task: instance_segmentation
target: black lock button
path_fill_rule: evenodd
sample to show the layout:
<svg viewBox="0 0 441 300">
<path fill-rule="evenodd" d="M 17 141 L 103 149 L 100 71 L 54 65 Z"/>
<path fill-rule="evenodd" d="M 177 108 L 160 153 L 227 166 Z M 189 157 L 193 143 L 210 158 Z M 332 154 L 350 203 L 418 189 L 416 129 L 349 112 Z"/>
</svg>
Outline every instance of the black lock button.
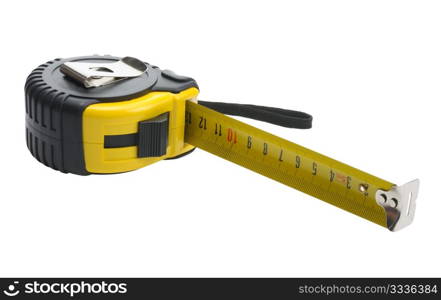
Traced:
<svg viewBox="0 0 441 300">
<path fill-rule="evenodd" d="M 168 112 L 155 117 L 155 118 L 139 122 L 138 133 L 138 158 L 153 157 L 159 157 L 165 155 L 167 151 L 168 141 L 168 128 L 169 114 Z"/>
</svg>

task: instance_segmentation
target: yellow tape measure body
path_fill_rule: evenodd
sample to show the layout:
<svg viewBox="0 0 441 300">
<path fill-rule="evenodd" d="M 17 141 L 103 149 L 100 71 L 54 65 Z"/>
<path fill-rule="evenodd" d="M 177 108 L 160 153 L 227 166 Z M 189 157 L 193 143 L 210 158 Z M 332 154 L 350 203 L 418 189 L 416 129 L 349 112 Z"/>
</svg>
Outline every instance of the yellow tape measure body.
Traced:
<svg viewBox="0 0 441 300">
<path fill-rule="evenodd" d="M 410 224 L 413 219 L 418 188 L 418 181 L 398 186 L 335 160 L 226 116 L 205 106 L 233 114 L 224 103 L 217 103 L 217 108 L 204 102 L 196 103 L 199 89 L 195 80 L 146 63 L 132 57 L 88 56 L 53 60 L 39 66 L 28 76 L 25 88 L 27 146 L 34 157 L 45 165 L 62 172 L 84 175 L 118 173 L 134 170 L 164 159 L 179 157 L 197 147 L 339 207 L 392 230 L 397 230 Z M 259 115 L 260 119 L 284 126 L 286 116 L 281 108 L 243 106 L 238 110 L 252 118 Z M 289 117 L 296 118 L 303 113 L 290 111 Z M 224 111 L 218 104 L 224 105 Z"/>
<path fill-rule="evenodd" d="M 161 92 L 152 92 L 137 98 L 127 101 L 92 104 L 85 109 L 83 115 L 83 139 L 85 162 L 86 169 L 92 173 L 112 173 L 125 172 L 140 168 L 161 160 L 180 155 L 194 148 L 184 142 L 184 117 L 186 100 L 195 98 L 199 92 L 196 88 L 189 88 L 179 93 Z M 168 112 L 168 141 L 166 152 L 162 156 L 139 158 L 137 154 L 137 144 L 124 147 L 104 148 L 104 136 L 136 134 L 138 131 L 138 123 Z"/>
</svg>

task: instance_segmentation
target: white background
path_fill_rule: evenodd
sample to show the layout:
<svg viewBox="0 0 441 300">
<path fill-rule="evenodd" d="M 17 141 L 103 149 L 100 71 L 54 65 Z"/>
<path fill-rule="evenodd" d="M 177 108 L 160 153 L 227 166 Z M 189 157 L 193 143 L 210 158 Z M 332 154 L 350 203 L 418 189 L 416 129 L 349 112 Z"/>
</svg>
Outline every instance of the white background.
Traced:
<svg viewBox="0 0 441 300">
<path fill-rule="evenodd" d="M 76 1 L 72 2 L 54 1 L 2 1 L 0 9 L 1 56 L 0 71 L 1 100 L 0 195 L 0 276 L 441 276 L 440 241 L 440 151 L 441 9 L 439 1 L 220 1 Z M 415 221 L 410 227 L 395 233 L 200 150 L 182 159 L 162 162 L 127 174 L 83 177 L 54 171 L 37 162 L 26 149 L 24 129 L 24 81 L 33 68 L 51 59 L 92 54 L 130 55 L 196 79 L 201 87 L 200 99 L 261 104 L 306 111 L 314 116 L 313 129 L 306 131 L 287 129 L 256 122 L 252 124 L 398 184 L 420 177 L 421 185 Z M 227 188 L 219 190 L 220 183 Z"/>
</svg>

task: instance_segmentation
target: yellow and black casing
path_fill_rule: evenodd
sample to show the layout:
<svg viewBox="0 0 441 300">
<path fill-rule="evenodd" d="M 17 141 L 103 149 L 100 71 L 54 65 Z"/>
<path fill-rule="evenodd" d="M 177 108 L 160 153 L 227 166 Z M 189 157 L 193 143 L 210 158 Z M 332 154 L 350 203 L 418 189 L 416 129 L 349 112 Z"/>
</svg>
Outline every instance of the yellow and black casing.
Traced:
<svg viewBox="0 0 441 300">
<path fill-rule="evenodd" d="M 36 159 L 47 166 L 62 172 L 84 175 L 91 174 L 105 174 L 131 171 L 163 159 L 178 157 L 190 152 L 194 147 L 184 142 L 185 112 L 185 102 L 189 100 L 195 101 L 199 90 L 195 80 L 146 63 L 148 69 L 142 76 L 116 82 L 109 85 L 89 89 L 61 73 L 60 67 L 63 63 L 72 61 L 101 62 L 113 62 L 121 58 L 110 56 L 87 56 L 64 59 L 55 59 L 39 66 L 28 76 L 25 87 L 26 103 L 26 136 L 28 149 Z"/>
</svg>

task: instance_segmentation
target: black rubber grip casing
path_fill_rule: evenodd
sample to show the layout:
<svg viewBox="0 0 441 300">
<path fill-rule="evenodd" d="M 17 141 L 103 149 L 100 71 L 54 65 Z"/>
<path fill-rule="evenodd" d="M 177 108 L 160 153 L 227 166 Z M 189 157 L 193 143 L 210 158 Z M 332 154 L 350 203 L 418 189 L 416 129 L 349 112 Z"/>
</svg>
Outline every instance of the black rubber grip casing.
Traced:
<svg viewBox="0 0 441 300">
<path fill-rule="evenodd" d="M 138 77 L 121 81 L 105 86 L 87 89 L 79 83 L 67 77 L 60 72 L 60 67 L 64 62 L 77 61 L 100 62 L 110 62 L 119 60 L 121 58 L 109 56 L 86 56 L 64 59 L 55 59 L 39 66 L 28 76 L 25 86 L 26 118 L 26 135 L 27 147 L 35 158 L 45 165 L 62 172 L 83 175 L 89 174 L 85 166 L 83 147 L 82 124 L 82 115 L 86 107 L 93 104 L 103 102 L 113 102 L 129 100 L 146 94 L 152 91 L 160 91 L 177 93 L 192 87 L 198 88 L 196 81 L 191 78 L 178 75 L 168 70 L 162 70 L 155 66 L 147 64 L 147 72 Z"/>
</svg>

